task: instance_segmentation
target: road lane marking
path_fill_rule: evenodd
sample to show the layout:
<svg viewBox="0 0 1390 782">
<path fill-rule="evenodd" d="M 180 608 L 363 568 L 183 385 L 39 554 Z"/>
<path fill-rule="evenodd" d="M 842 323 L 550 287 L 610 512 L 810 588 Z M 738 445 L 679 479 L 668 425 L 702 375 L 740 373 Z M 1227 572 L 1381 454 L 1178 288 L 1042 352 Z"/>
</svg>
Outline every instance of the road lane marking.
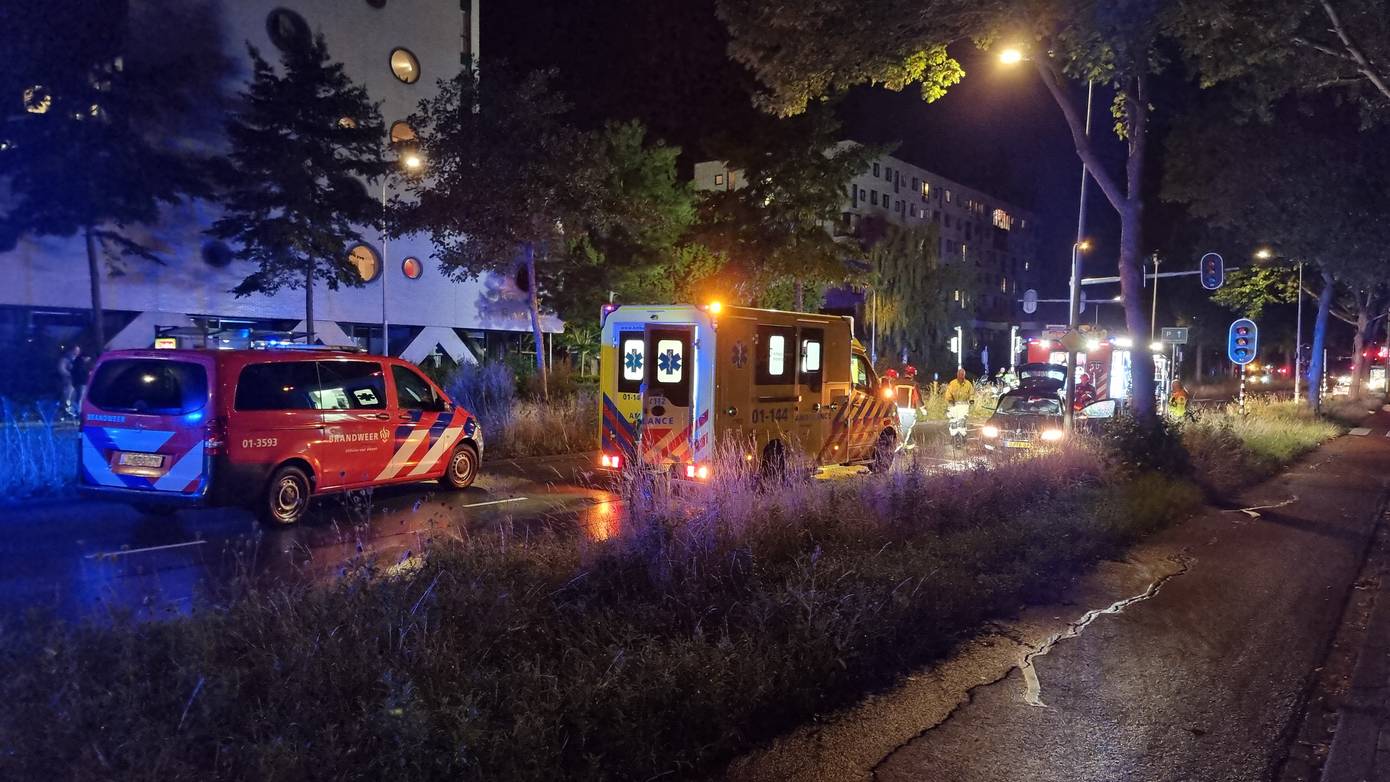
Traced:
<svg viewBox="0 0 1390 782">
<path fill-rule="evenodd" d="M 1371 429 L 1367 427 L 1358 427 L 1350 430 L 1349 434 L 1356 436 L 1365 436 L 1370 434 Z"/>
<path fill-rule="evenodd" d="M 185 542 L 147 547 L 135 549 L 130 549 L 111 552 L 97 552 L 92 554 L 86 555 L 86 559 L 108 558 L 112 558 L 125 555 L 172 549 L 205 544 L 205 539 Z"/>
<path fill-rule="evenodd" d="M 490 501 L 467 504 L 458 507 L 463 508 L 469 508 L 486 506 L 523 501 L 530 499 L 526 497 L 517 497 Z"/>
<path fill-rule="evenodd" d="M 1294 503 L 1298 501 L 1298 497 L 1295 495 L 1286 500 L 1275 504 L 1236 509 L 1229 509 L 1224 512 L 1239 512 L 1244 513 L 1253 518 L 1261 518 L 1260 510 L 1280 508 Z"/>
</svg>

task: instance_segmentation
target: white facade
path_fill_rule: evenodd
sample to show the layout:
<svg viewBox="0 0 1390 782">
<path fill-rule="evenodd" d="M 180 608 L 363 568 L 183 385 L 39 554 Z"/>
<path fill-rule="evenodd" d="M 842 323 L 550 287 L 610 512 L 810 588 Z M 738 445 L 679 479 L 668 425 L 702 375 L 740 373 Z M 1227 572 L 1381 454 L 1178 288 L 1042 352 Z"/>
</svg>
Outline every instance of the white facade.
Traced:
<svg viewBox="0 0 1390 782">
<path fill-rule="evenodd" d="M 239 69 L 228 89 L 236 92 L 249 75 L 248 42 L 273 64 L 279 53 L 268 32 L 268 17 L 282 9 L 302 18 L 312 33 L 324 35 L 330 56 L 378 102 L 386 128 L 414 112 L 420 99 L 432 94 L 436 80 L 456 75 L 463 58 L 478 52 L 478 0 L 217 0 L 224 50 Z M 439 349 L 461 362 L 473 358 L 454 329 L 477 331 L 530 331 L 525 296 L 510 279 L 493 275 L 476 281 L 451 282 L 440 272 L 427 235 L 386 242 L 371 228 L 362 237 L 381 261 L 379 273 L 362 287 L 330 290 L 320 281 L 315 290 L 316 331 L 361 342 L 374 326 L 377 348 L 383 316 L 392 326 L 393 351 L 414 359 Z M 167 261 L 164 266 L 137 259 L 123 262 L 123 273 L 103 278 L 104 308 L 135 317 L 123 331 L 107 335 L 112 348 L 152 345 L 156 327 L 183 326 L 210 318 L 235 322 L 292 321 L 303 324 L 304 290 L 236 298 L 229 292 L 254 270 L 254 264 L 238 261 L 220 265 L 208 261 L 226 253 L 202 232 L 217 216 L 217 206 L 198 202 L 167 211 L 159 225 L 133 230 Z M 0 306 L 44 310 L 85 310 L 91 306 L 84 244 L 80 238 L 30 237 L 0 258 L 9 284 L 0 287 Z M 392 55 L 397 48 L 408 50 L 418 64 L 416 80 L 408 84 L 393 74 Z M 412 280 L 403 269 L 407 257 L 418 260 L 418 277 Z M 562 326 L 550 317 L 543 327 L 554 332 Z M 369 192 L 380 198 L 380 184 L 368 183 Z"/>
</svg>

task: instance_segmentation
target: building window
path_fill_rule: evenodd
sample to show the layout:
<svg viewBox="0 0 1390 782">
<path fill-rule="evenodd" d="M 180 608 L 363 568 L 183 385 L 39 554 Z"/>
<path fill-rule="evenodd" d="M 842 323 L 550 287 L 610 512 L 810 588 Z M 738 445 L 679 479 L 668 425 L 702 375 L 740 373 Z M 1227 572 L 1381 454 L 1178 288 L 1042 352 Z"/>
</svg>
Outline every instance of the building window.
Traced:
<svg viewBox="0 0 1390 782">
<path fill-rule="evenodd" d="M 870 200 L 871 204 L 877 206 L 878 204 L 878 194 L 876 190 L 870 190 Z"/>
<path fill-rule="evenodd" d="M 47 112 L 51 107 L 52 99 L 48 90 L 41 85 L 34 85 L 25 89 L 22 94 L 23 104 L 27 113 L 42 114 Z"/>
<path fill-rule="evenodd" d="M 374 281 L 381 274 L 381 264 L 380 257 L 377 251 L 365 243 L 358 243 L 349 250 L 349 261 L 356 269 L 360 280 L 364 282 Z"/>
<path fill-rule="evenodd" d="M 952 203 L 952 191 L 947 188 L 944 192 L 945 203 Z"/>
<path fill-rule="evenodd" d="M 386 0 L 366 0 L 367 4 L 371 7 L 375 9 L 382 9 L 386 4 Z"/>
<path fill-rule="evenodd" d="M 880 176 L 880 164 L 876 162 L 873 165 L 873 176 L 876 177 Z"/>
<path fill-rule="evenodd" d="M 266 24 L 267 33 L 273 45 L 283 51 L 297 50 L 307 45 L 310 39 L 309 27 L 303 17 L 297 13 L 285 8 L 275 8 L 268 14 Z"/>
<path fill-rule="evenodd" d="M 420 260 L 414 257 L 406 257 L 402 263 L 402 272 L 405 277 L 412 280 L 417 280 L 422 276 L 423 270 L 423 265 Z"/>
<path fill-rule="evenodd" d="M 893 169 L 890 167 L 885 167 L 885 176 L 884 174 L 885 181 L 892 182 L 893 180 Z"/>
<path fill-rule="evenodd" d="M 861 203 L 866 202 L 867 198 L 865 189 L 861 188 L 860 187 L 859 191 L 859 200 Z"/>
<path fill-rule="evenodd" d="M 725 175 L 721 173 L 714 176 L 714 184 L 717 186 L 723 186 L 725 182 Z"/>
<path fill-rule="evenodd" d="M 390 143 L 396 144 L 416 141 L 417 136 L 413 128 L 406 121 L 396 121 L 391 124 L 389 131 L 389 137 Z"/>
<path fill-rule="evenodd" d="M 408 84 L 414 84 L 420 77 L 420 69 L 418 60 L 414 54 L 405 48 L 394 48 L 390 55 L 390 69 L 399 81 Z"/>
<path fill-rule="evenodd" d="M 911 186 L 914 191 L 917 191 L 919 188 L 919 181 L 917 177 L 911 177 Z"/>
<path fill-rule="evenodd" d="M 1008 214 L 1002 209 L 995 209 L 993 213 L 993 223 L 995 227 L 1005 230 L 1011 230 L 1012 221 Z"/>
</svg>

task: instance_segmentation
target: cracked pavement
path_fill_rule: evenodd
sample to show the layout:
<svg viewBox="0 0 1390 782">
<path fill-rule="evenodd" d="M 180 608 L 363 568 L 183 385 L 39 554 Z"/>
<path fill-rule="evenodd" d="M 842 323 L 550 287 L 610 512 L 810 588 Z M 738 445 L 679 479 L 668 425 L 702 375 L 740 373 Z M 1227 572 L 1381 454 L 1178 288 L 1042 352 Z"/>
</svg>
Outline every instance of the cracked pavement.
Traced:
<svg viewBox="0 0 1390 782">
<path fill-rule="evenodd" d="M 1259 516 L 1210 507 L 1132 550 L 1124 562 L 1104 562 L 1074 585 L 1065 604 L 1035 608 L 977 637 L 952 658 L 908 677 L 896 688 L 800 729 L 733 765 L 727 776 L 736 780 L 873 780 L 905 782 L 1184 780 L 1246 782 L 1268 778 L 1276 771 L 1295 730 L 1313 672 L 1321 663 L 1360 565 L 1390 480 L 1390 445 L 1385 438 L 1343 437 L 1241 497 L 1238 508 L 1259 508 Z M 1030 658 L 1044 706 L 1029 705 L 1024 662 Z M 1383 431 L 1390 416 L 1379 412 L 1364 424 Z"/>
</svg>

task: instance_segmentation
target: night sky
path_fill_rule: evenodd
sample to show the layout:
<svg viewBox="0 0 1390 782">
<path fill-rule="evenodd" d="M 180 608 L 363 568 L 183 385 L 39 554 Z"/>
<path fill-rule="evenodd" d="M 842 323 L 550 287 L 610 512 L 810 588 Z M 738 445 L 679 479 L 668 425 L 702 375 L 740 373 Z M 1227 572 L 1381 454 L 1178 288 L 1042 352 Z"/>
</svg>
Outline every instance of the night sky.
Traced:
<svg viewBox="0 0 1390 782">
<path fill-rule="evenodd" d="M 483 3 L 482 57 L 503 58 L 526 68 L 559 68 L 559 85 L 573 103 L 576 121 L 592 125 L 607 119 L 640 118 L 658 136 L 684 148 L 683 166 L 705 158 L 702 141 L 745 124 L 755 113 L 748 96 L 754 78 L 726 55 L 727 32 L 714 14 L 714 0 L 575 0 L 525 4 Z M 1075 233 L 1080 167 L 1061 113 L 1029 67 L 1002 67 L 984 53 L 966 46 L 959 52 L 968 76 L 941 101 L 927 105 L 913 88 L 898 94 L 875 88 L 856 89 L 842 101 L 840 113 L 847 137 L 870 143 L 898 143 L 897 156 L 962 183 L 997 195 L 1035 212 L 1042 219 L 1044 234 L 1040 257 L 1043 297 L 1065 294 L 1067 258 Z M 1089 195 L 1089 232 L 1098 244 L 1093 273 L 1110 273 L 1119 235 L 1113 211 L 1093 184 Z M 1097 92 L 1094 132 L 1109 138 L 1108 153 L 1123 156 L 1110 130 L 1109 95 Z M 1038 316 L 1052 321 L 1063 317 L 1060 306 L 1055 317 L 1043 309 Z"/>
</svg>

